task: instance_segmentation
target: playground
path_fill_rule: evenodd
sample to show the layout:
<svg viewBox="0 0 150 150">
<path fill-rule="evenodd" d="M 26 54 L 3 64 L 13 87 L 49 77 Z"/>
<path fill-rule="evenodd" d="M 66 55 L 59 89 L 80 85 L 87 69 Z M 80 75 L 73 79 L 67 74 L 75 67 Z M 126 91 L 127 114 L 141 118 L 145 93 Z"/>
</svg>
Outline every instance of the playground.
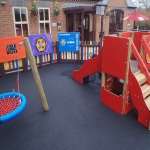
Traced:
<svg viewBox="0 0 150 150">
<path fill-rule="evenodd" d="M 149 144 L 150 137 L 147 129 L 137 122 L 137 112 L 135 108 L 131 112 L 124 116 L 119 115 L 114 111 L 113 111 L 99 101 L 100 97 L 100 85 L 89 82 L 82 85 L 72 79 L 72 70 L 78 70 L 79 66 L 75 64 L 55 64 L 38 69 L 50 109 L 47 113 L 43 111 L 38 92 L 31 70 L 25 73 L 20 73 L 20 85 L 21 93 L 25 95 L 27 100 L 27 105 L 23 112 L 16 118 L 6 123 L 0 125 L 0 144 L 1 150 L 13 150 L 11 149 L 20 150 L 18 149 L 27 150 L 27 149 L 38 150 L 42 149 L 49 150 L 81 150 L 118 149 L 127 150 L 125 149 L 148 150 L 150 147 L 150 142 Z M 4 93 L 7 91 L 11 91 L 16 79 L 16 74 L 13 74 L 0 79 L 0 93 Z"/>
<path fill-rule="evenodd" d="M 94 149 L 142 149 L 146 150 L 150 148 L 149 142 L 144 142 L 150 139 L 148 131 L 150 131 L 150 85 L 149 64 L 150 60 L 149 45 L 150 37 L 149 33 L 135 32 L 122 32 L 119 37 L 107 36 L 104 37 L 104 43 L 102 49 L 96 57 L 89 59 L 87 53 L 89 48 L 85 49 L 83 44 L 82 48 L 76 47 L 78 53 L 62 51 L 60 52 L 55 49 L 49 49 L 52 45 L 51 41 L 49 42 L 40 37 L 41 35 L 37 36 L 38 45 L 33 45 L 32 51 L 27 38 L 17 37 L 19 42 L 15 44 L 15 38 L 2 39 L 1 44 L 7 51 L 2 51 L 0 68 L 1 75 L 5 76 L 0 79 L 0 93 L 6 93 L 12 91 L 14 85 L 18 88 L 19 98 L 1 94 L 1 105 L 0 130 L 1 136 L 0 141 L 0 146 L 2 150 L 8 149 L 53 149 L 74 150 L 83 149 L 87 150 Z M 17 73 L 5 75 L 6 71 L 7 60 L 12 60 L 17 59 L 19 53 L 20 58 L 25 60 L 25 50 L 26 50 L 31 69 L 26 70 L 27 65 L 23 66 L 20 64 L 17 68 L 18 62 L 15 66 L 18 70 L 17 83 L 16 78 Z M 47 53 L 53 53 L 49 56 L 50 62 L 58 60 L 57 62 L 48 64 L 37 69 L 34 57 L 42 53 L 45 55 Z M 74 63 L 63 63 L 62 54 L 71 56 L 71 58 L 75 59 Z M 8 111 L 8 114 L 4 112 L 9 107 L 14 106 L 13 102 L 8 104 L 6 103 L 11 101 L 11 97 L 20 107 L 16 105 L 16 110 Z M 101 72 L 101 76 L 97 82 L 96 78 L 96 73 Z M 51 35 L 45 35 L 45 39 L 51 39 Z M 63 47 L 66 41 L 60 40 Z M 92 50 L 97 52 L 97 47 Z M 84 65 L 80 62 L 84 60 Z M 19 72 L 19 68 L 24 71 Z M 26 99 L 24 103 L 24 95 Z M 4 108 L 6 104 L 8 107 Z M 13 42 L 13 44 L 8 44 Z M 51 60 L 53 58 L 56 60 Z"/>
</svg>

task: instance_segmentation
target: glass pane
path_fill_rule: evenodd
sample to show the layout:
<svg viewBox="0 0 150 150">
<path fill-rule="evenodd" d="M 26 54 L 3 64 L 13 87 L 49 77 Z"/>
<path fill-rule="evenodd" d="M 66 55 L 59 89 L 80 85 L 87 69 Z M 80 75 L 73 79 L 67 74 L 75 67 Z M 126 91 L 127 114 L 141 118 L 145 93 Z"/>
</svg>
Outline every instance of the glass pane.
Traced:
<svg viewBox="0 0 150 150">
<path fill-rule="evenodd" d="M 21 24 L 16 24 L 15 26 L 16 30 L 16 34 L 17 36 L 21 36 L 22 34 L 22 29 Z"/>
<path fill-rule="evenodd" d="M 26 24 L 22 24 L 23 29 L 23 33 L 24 37 L 27 37 L 28 35 L 28 25 Z"/>
<path fill-rule="evenodd" d="M 43 9 L 39 9 L 39 11 L 40 21 L 43 21 L 44 19 L 44 14 Z"/>
<path fill-rule="evenodd" d="M 45 20 L 49 20 L 49 14 L 48 11 L 49 13 L 48 9 L 44 9 L 45 13 Z"/>
<path fill-rule="evenodd" d="M 40 34 L 44 33 L 44 23 L 40 23 Z"/>
<path fill-rule="evenodd" d="M 21 21 L 20 14 L 20 9 L 15 8 L 14 10 L 15 18 L 16 23 L 17 22 Z"/>
<path fill-rule="evenodd" d="M 27 21 L 26 13 L 26 9 L 21 9 L 21 15 L 22 21 Z"/>
<path fill-rule="evenodd" d="M 49 27 L 49 23 L 45 23 L 46 33 L 50 33 Z"/>
</svg>

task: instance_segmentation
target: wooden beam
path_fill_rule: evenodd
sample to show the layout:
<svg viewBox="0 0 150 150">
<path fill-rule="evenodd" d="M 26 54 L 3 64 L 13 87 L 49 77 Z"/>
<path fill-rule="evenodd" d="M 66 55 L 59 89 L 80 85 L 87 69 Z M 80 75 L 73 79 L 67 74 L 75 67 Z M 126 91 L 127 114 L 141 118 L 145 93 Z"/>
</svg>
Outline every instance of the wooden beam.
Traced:
<svg viewBox="0 0 150 150">
<path fill-rule="evenodd" d="M 123 97 L 123 102 L 122 115 L 125 113 L 125 107 L 126 103 L 127 99 L 126 101 L 127 95 L 127 91 L 126 93 L 128 81 L 129 75 L 129 69 L 131 54 L 131 44 L 132 40 L 133 39 L 129 38 L 128 43 L 128 49 L 127 62 L 125 62 L 126 64 L 126 68 L 125 79 L 123 87 L 123 95 L 122 93 Z"/>
<path fill-rule="evenodd" d="M 31 46 L 30 46 L 28 38 L 27 37 L 23 39 L 23 41 L 28 57 L 30 63 L 32 70 L 31 68 L 36 84 L 39 92 L 40 98 L 41 96 L 41 100 L 43 107 L 44 111 L 48 111 L 49 109 L 49 108 L 46 98 L 43 88 L 42 84 L 38 71 L 35 61 L 31 48 Z"/>
</svg>

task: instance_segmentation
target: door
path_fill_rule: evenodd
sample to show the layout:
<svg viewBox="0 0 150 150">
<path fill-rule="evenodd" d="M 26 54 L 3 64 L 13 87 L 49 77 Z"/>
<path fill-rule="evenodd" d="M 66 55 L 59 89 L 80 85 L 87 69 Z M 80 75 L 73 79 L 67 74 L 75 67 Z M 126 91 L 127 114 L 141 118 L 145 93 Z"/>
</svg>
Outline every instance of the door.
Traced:
<svg viewBox="0 0 150 150">
<path fill-rule="evenodd" d="M 84 16 L 84 24 L 83 22 L 84 26 L 84 41 L 89 41 L 89 16 L 90 15 L 86 14 Z"/>
<path fill-rule="evenodd" d="M 117 32 L 119 31 L 117 30 L 122 30 L 123 28 L 123 19 L 122 21 L 124 14 L 125 13 L 121 10 L 117 9 L 116 10 L 112 10 L 110 13 L 109 26 L 109 34 L 113 34 Z"/>
</svg>

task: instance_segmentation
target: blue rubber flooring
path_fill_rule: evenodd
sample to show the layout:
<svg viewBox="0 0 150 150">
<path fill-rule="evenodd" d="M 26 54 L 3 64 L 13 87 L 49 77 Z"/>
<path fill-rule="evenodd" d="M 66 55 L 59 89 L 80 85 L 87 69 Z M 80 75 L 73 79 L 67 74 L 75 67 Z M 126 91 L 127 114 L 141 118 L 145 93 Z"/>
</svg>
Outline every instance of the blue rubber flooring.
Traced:
<svg viewBox="0 0 150 150">
<path fill-rule="evenodd" d="M 55 64 L 47 66 L 38 69 L 46 96 L 50 109 L 48 112 L 44 112 L 38 91 L 31 70 L 25 73 L 21 72 L 20 75 L 20 79 L 21 93 L 25 95 L 27 99 L 27 105 L 24 111 L 19 116 L 8 122 L 0 125 L 0 150 L 150 150 L 150 134 L 145 127 L 138 123 L 137 118 L 137 112 L 135 108 L 131 112 L 124 116 L 118 114 L 104 105 L 100 101 L 100 84 L 89 82 L 83 85 L 80 84 L 71 78 L 72 71 L 75 69 L 79 69 L 79 66 L 75 64 Z M 0 93 L 4 93 L 12 91 L 13 88 L 16 81 L 17 74 L 13 74 L 0 79 Z"/>
</svg>

